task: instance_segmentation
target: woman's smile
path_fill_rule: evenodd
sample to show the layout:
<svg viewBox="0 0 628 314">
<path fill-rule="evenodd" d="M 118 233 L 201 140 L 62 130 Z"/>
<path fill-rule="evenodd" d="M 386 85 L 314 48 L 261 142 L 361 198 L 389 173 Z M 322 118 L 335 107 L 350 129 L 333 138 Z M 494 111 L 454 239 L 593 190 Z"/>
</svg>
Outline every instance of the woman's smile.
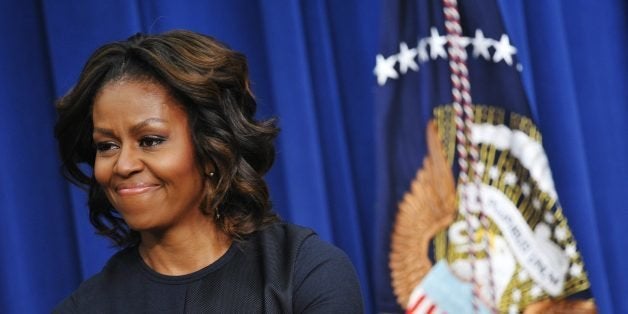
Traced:
<svg viewBox="0 0 628 314">
<path fill-rule="evenodd" d="M 157 190 L 161 186 L 157 184 L 135 183 L 126 183 L 118 185 L 115 189 L 117 193 L 121 196 L 129 196 L 147 193 Z"/>
</svg>

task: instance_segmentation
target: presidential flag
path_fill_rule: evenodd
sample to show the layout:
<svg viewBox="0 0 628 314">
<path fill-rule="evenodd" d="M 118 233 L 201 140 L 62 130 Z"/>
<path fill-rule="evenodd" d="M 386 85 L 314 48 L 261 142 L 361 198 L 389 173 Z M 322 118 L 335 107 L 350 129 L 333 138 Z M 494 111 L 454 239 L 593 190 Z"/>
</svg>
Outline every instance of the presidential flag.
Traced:
<svg viewBox="0 0 628 314">
<path fill-rule="evenodd" d="M 561 207 L 543 145 L 541 132 L 537 127 L 521 78 L 526 69 L 519 58 L 517 44 L 505 29 L 498 5 L 495 1 L 386 1 L 382 11 L 380 46 L 373 71 L 378 85 L 376 93 L 378 184 L 378 243 L 375 256 L 378 312 L 438 313 L 478 313 L 501 312 L 514 313 L 572 307 L 587 310 L 595 310 L 588 293 L 589 284 L 582 259 Z M 584 301 L 559 301 L 571 296 L 584 297 Z"/>
</svg>

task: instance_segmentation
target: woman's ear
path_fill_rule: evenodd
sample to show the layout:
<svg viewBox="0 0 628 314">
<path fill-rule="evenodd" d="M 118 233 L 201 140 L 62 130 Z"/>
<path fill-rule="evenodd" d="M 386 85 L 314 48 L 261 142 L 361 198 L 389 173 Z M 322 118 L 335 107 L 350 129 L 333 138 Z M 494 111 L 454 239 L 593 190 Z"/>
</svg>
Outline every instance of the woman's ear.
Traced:
<svg viewBox="0 0 628 314">
<path fill-rule="evenodd" d="M 212 161 L 209 161 L 205 164 L 204 169 L 204 173 L 203 173 L 205 177 L 211 179 L 209 180 L 213 180 L 216 176 L 216 168 L 213 162 Z"/>
<path fill-rule="evenodd" d="M 217 177 L 214 165 L 209 161 L 203 168 L 203 175 L 205 194 L 201 202 L 200 207 L 202 212 L 208 215 L 216 215 L 215 211 L 212 205 L 212 200 L 214 196 L 214 190 L 216 186 L 216 177 Z"/>
</svg>

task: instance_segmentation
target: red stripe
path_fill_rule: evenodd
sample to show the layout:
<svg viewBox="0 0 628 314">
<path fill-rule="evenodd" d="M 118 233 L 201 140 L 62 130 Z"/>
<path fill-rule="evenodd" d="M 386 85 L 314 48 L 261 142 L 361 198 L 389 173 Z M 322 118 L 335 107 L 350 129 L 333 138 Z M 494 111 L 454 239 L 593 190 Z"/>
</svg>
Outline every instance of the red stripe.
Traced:
<svg viewBox="0 0 628 314">
<path fill-rule="evenodd" d="M 407 309 L 406 314 L 410 314 L 414 312 L 416 309 L 422 302 L 426 297 L 426 295 L 422 295 L 417 301 L 418 302 L 415 302 L 413 306 Z"/>
<path fill-rule="evenodd" d="M 428 308 L 427 313 L 427 314 L 431 314 L 436 310 L 436 306 L 433 304 Z"/>
</svg>

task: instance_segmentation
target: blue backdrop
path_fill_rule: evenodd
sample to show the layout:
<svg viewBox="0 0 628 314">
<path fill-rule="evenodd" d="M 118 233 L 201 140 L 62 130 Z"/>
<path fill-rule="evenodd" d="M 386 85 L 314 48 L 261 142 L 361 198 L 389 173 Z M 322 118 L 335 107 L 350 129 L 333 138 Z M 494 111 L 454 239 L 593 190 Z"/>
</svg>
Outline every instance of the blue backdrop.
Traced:
<svg viewBox="0 0 628 314">
<path fill-rule="evenodd" d="M 87 277 L 98 271 L 113 251 L 108 242 L 93 235 L 85 206 L 85 195 L 62 180 L 52 130 L 55 119 L 53 102 L 70 88 L 91 51 L 105 42 L 122 39 L 137 32 L 155 33 L 180 27 L 215 36 L 249 57 L 253 86 L 260 104 L 260 116 L 278 115 L 282 132 L 278 139 L 278 160 L 268 177 L 276 210 L 287 220 L 310 227 L 346 251 L 356 266 L 369 312 L 378 312 L 374 260 L 380 253 L 375 247 L 376 240 L 390 235 L 375 232 L 377 173 L 374 116 L 375 64 L 379 35 L 379 12 L 394 1 L 359 0 L 267 1 L 138 1 L 62 1 L 8 0 L 0 2 L 0 253 L 0 313 L 45 313 Z M 628 122 L 628 59 L 628 6 L 623 0 L 587 1 L 503 1 L 499 1 L 504 21 L 526 69 L 524 80 L 536 120 L 544 135 L 544 142 L 562 204 L 583 255 L 597 303 L 603 313 L 628 313 L 628 276 L 627 263 L 628 207 L 622 196 L 628 195 Z"/>
</svg>

